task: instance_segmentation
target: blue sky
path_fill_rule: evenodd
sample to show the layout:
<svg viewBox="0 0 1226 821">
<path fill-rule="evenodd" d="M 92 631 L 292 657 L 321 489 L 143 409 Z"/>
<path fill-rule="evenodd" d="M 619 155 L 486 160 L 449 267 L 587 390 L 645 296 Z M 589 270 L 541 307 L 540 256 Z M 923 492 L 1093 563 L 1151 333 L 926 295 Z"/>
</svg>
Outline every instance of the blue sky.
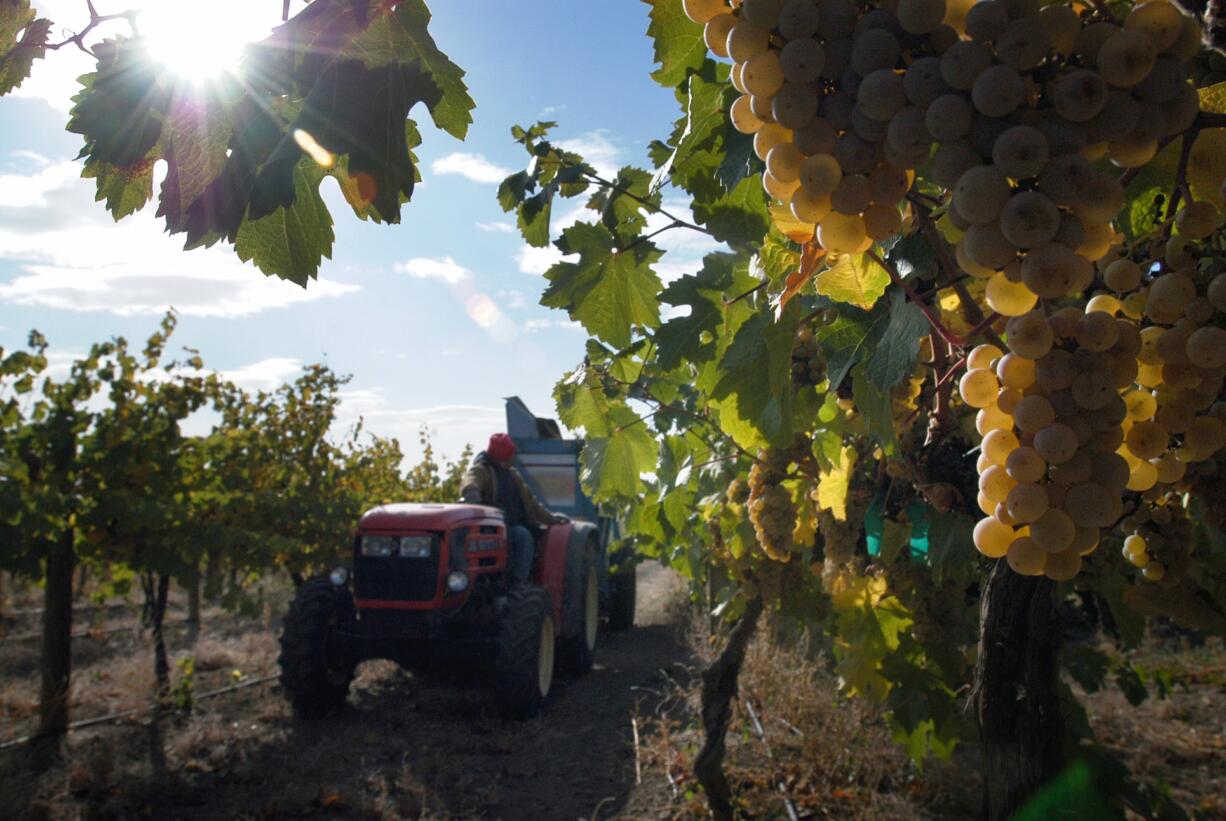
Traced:
<svg viewBox="0 0 1226 821">
<path fill-rule="evenodd" d="M 602 168 L 646 163 L 646 143 L 667 134 L 679 110 L 670 92 L 651 82 L 652 50 L 646 32 L 648 6 L 637 0 L 434 0 L 432 34 L 464 70 L 477 107 L 469 137 L 463 144 L 431 128 L 424 108 L 413 110 L 426 136 L 419 153 L 425 178 L 398 227 L 359 223 L 334 190 L 324 192 L 337 224 L 334 256 L 306 291 L 242 265 L 227 249 L 183 252 L 147 211 L 116 225 L 94 200 L 92 182 L 78 179 L 79 138 L 63 130 L 74 78 L 91 66 L 86 56 L 68 49 L 51 55 L 17 96 L 0 99 L 0 346 L 19 347 L 32 327 L 50 338 L 54 364 L 62 365 L 93 342 L 116 334 L 143 340 L 169 304 L 181 312 L 177 343 L 200 349 L 207 364 L 251 388 L 267 388 L 293 377 L 304 363 L 320 360 L 353 377 L 345 396 L 345 421 L 362 415 L 372 432 L 399 437 L 408 455 L 417 455 L 417 427 L 428 424 L 443 452 L 452 455 L 503 426 L 501 397 L 518 394 L 539 414 L 552 414 L 551 386 L 582 357 L 585 335 L 561 313 L 538 306 L 544 272 L 557 255 L 525 247 L 496 203 L 496 182 L 527 159 L 508 134 L 511 124 L 552 118 L 560 123 L 555 137 Z M 101 14 L 143 5 L 158 16 L 171 51 L 208 41 L 200 32 L 222 25 L 233 36 L 255 39 L 279 21 L 281 3 L 276 0 L 97 0 Z M 702 237 L 666 236 L 666 278 L 694 268 L 710 246 Z M 81 27 L 85 0 L 33 0 L 62 30 Z M 555 228 L 581 214 L 555 210 Z M 207 16 L 186 20 L 189 8 Z"/>
</svg>

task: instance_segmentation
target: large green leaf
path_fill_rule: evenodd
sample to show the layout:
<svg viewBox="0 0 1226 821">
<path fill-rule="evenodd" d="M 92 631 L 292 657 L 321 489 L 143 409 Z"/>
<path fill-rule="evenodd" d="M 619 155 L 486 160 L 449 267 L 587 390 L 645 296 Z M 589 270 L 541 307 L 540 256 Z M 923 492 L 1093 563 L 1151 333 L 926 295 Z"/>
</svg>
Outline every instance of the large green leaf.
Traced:
<svg viewBox="0 0 1226 821">
<path fill-rule="evenodd" d="M 656 328 L 660 318 L 658 296 L 662 283 L 651 267 L 663 253 L 649 242 L 642 242 L 623 252 L 616 252 L 614 237 L 604 226 L 578 223 L 565 231 L 556 244 L 565 255 L 579 254 L 578 262 L 563 261 L 554 265 L 544 274 L 550 283 L 540 301 L 543 306 L 566 309 L 572 318 L 582 323 L 592 334 L 616 347 L 624 347 L 630 344 L 634 327 Z"/>
<path fill-rule="evenodd" d="M 640 497 L 645 485 L 641 476 L 654 470 L 657 456 L 657 444 L 646 424 L 626 405 L 615 405 L 610 410 L 608 421 L 611 428 L 608 437 L 587 439 L 581 457 L 581 478 L 585 487 L 595 498 L 605 500 L 618 499 L 627 500 Z"/>
<path fill-rule="evenodd" d="M 671 88 L 680 84 L 685 78 L 687 71 L 698 69 L 706 58 L 707 50 L 703 36 L 703 26 L 692 21 L 685 15 L 680 0 L 643 0 L 651 6 L 649 27 L 647 33 L 654 41 L 655 59 L 661 66 L 652 73 L 652 77 L 663 86 Z"/>
</svg>

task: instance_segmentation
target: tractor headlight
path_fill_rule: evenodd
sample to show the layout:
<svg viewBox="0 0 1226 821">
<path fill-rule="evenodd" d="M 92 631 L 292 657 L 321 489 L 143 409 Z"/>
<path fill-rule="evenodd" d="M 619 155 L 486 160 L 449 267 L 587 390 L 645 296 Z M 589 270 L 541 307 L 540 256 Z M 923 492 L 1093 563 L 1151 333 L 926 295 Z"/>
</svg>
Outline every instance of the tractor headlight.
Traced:
<svg viewBox="0 0 1226 821">
<path fill-rule="evenodd" d="M 361 555 L 369 557 L 388 557 L 393 554 L 395 547 L 395 538 L 388 536 L 372 536 L 368 535 L 362 537 L 361 544 Z"/>
<path fill-rule="evenodd" d="M 337 567 L 330 572 L 329 579 L 332 584 L 337 587 L 343 587 L 347 583 L 349 576 L 349 572 L 347 568 L 343 567 Z"/>
<path fill-rule="evenodd" d="M 448 574 L 446 583 L 449 591 L 456 594 L 460 593 L 467 589 L 469 582 L 468 576 L 465 572 L 459 571 L 454 571 Z"/>
<path fill-rule="evenodd" d="M 400 536 L 399 555 L 405 558 L 429 558 L 432 550 L 433 540 L 429 535 Z"/>
</svg>

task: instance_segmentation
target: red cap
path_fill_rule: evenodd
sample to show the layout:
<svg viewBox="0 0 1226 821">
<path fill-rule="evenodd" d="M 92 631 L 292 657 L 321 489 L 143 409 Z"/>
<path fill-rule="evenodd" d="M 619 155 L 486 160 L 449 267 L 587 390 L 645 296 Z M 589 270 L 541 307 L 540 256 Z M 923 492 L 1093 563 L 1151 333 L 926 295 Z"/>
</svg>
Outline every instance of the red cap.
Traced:
<svg viewBox="0 0 1226 821">
<path fill-rule="evenodd" d="M 510 462 L 515 455 L 516 449 L 514 442 L 506 433 L 495 433 L 490 438 L 486 450 L 486 454 L 492 459 L 497 462 L 502 463 Z"/>
</svg>

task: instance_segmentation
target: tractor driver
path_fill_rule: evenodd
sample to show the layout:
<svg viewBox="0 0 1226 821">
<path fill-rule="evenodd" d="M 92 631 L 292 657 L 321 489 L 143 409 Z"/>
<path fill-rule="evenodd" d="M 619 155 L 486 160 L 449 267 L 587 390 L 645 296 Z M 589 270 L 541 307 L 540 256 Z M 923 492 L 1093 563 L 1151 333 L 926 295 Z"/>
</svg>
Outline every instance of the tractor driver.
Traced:
<svg viewBox="0 0 1226 821">
<path fill-rule="evenodd" d="M 475 457 L 464 477 L 461 492 L 461 501 L 498 507 L 504 512 L 510 544 L 509 575 L 512 581 L 525 582 L 530 574 L 535 551 L 535 537 L 531 529 L 569 521 L 567 516 L 552 513 L 532 492 L 519 472 L 511 464 L 516 450 L 513 440 L 505 433 L 496 433 L 491 436 L 486 449 Z"/>
</svg>

